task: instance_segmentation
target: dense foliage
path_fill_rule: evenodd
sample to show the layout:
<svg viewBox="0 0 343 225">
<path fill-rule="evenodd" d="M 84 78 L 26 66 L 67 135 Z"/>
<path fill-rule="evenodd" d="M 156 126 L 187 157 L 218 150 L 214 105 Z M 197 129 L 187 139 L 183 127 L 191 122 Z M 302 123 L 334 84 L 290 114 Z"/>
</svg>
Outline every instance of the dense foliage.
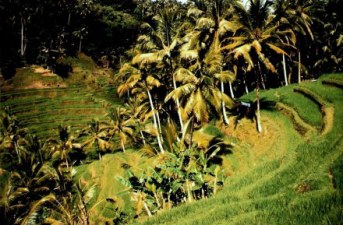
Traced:
<svg viewBox="0 0 343 225">
<path fill-rule="evenodd" d="M 66 55 L 73 56 L 76 51 L 84 51 L 100 61 L 104 60 L 112 65 L 118 63 L 120 59 L 119 52 L 122 53 L 129 47 L 136 37 L 136 30 L 139 23 L 135 16 L 136 3 L 132 1 L 125 1 L 125 5 L 120 1 L 95 1 L 91 0 L 53 1 L 54 2 L 44 0 L 28 1 L 11 0 L 9 1 L 1 1 L 0 6 L 0 12 L 1 16 L 0 23 L 1 40 L 0 49 L 0 66 L 4 68 L 26 64 L 39 64 L 52 67 L 58 57 Z"/>
<path fill-rule="evenodd" d="M 8 107 L 1 111 L 0 154 L 0 195 L 0 214 L 8 224 L 27 224 L 34 223 L 57 224 L 89 224 L 90 200 L 94 194 L 93 188 L 84 191 L 80 180 L 75 179 L 75 167 L 98 160 L 108 153 L 139 151 L 147 157 L 156 159 L 153 164 L 145 166 L 138 171 L 127 163 L 121 163 L 126 173 L 115 177 L 130 195 L 134 203 L 128 213 L 118 207 L 111 208 L 111 223 L 126 222 L 134 217 L 147 216 L 183 203 L 206 198 L 217 192 L 224 185 L 225 177 L 222 166 L 222 156 L 230 153 L 231 145 L 217 127 L 229 127 L 232 115 L 242 117 L 249 115 L 256 123 L 257 132 L 263 132 L 260 110 L 273 108 L 272 102 L 264 102 L 260 97 L 260 90 L 283 86 L 309 79 L 315 79 L 324 72 L 342 72 L 342 18 L 338 11 L 342 4 L 339 0 L 274 0 L 249 0 L 245 5 L 240 0 L 194 0 L 183 3 L 173 0 L 152 0 L 122 1 L 94 0 L 52 1 L 39 0 L 29 1 L 10 0 L 0 2 L 0 66 L 3 77 L 8 80 L 15 74 L 14 67 L 37 64 L 50 68 L 67 81 L 69 74 L 80 72 L 80 79 L 87 79 L 86 68 L 67 68 L 64 74 L 59 73 L 61 66 L 71 66 L 77 53 L 86 52 L 101 66 L 118 70 L 114 80 L 117 93 L 124 103 L 120 106 L 108 109 L 107 121 L 93 120 L 73 136 L 68 126 L 59 126 L 57 137 L 40 139 L 25 128 L 19 126 L 16 118 Z M 250 102 L 239 102 L 235 98 L 254 90 L 255 97 Z M 300 134 L 306 136 L 313 127 L 300 120 Z M 323 109 L 325 102 L 299 88 L 294 91 L 306 93 Z M 114 197 L 101 200 L 116 205 Z M 90 85 L 97 93 L 102 85 Z M 320 122 L 315 118 L 310 121 L 315 125 Z M 96 71 L 96 64 L 91 66 Z"/>
</svg>

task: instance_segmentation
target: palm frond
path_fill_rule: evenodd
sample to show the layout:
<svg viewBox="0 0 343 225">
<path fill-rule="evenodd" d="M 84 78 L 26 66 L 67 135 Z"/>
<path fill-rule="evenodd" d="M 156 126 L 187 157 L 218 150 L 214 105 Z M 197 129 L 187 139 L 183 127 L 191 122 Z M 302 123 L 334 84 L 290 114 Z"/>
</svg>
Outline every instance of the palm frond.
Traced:
<svg viewBox="0 0 343 225">
<path fill-rule="evenodd" d="M 236 76 L 237 75 L 233 72 L 226 70 L 227 71 L 222 71 L 219 73 L 214 74 L 215 78 L 216 78 L 222 82 L 226 83 L 229 82 L 233 82 L 235 80 Z"/>
<path fill-rule="evenodd" d="M 183 85 L 178 87 L 169 93 L 165 98 L 165 102 L 167 102 L 172 98 L 175 102 L 179 99 L 180 99 L 184 96 L 186 96 L 195 90 L 195 85 L 191 83 L 187 83 Z"/>
<path fill-rule="evenodd" d="M 180 68 L 172 75 L 175 76 L 175 81 L 181 82 L 185 84 L 186 83 L 194 83 L 198 82 L 198 78 L 189 70 L 184 68 Z"/>
<path fill-rule="evenodd" d="M 237 33 L 235 32 L 241 28 L 241 25 L 239 23 L 227 21 L 227 20 L 224 19 L 220 21 L 219 26 L 219 33 L 220 35 L 224 35 L 225 33 L 230 32 Z"/>
<path fill-rule="evenodd" d="M 288 52 L 286 52 L 282 49 L 273 44 L 269 43 L 266 43 L 266 45 L 268 45 L 272 50 L 278 54 L 283 54 L 289 56 L 287 53 Z"/>
<path fill-rule="evenodd" d="M 259 41 L 255 40 L 254 40 L 251 45 L 251 47 L 255 48 L 255 49 L 258 55 L 259 54 L 262 52 L 262 47 Z"/>
<path fill-rule="evenodd" d="M 157 87 L 161 86 L 161 84 L 159 80 L 150 75 L 146 78 L 146 80 L 147 84 L 152 87 Z"/>
<path fill-rule="evenodd" d="M 233 42 L 222 47 L 221 46 L 221 50 L 230 50 L 234 49 L 239 46 L 244 44 L 246 42 L 240 41 L 236 41 L 234 42 Z"/>
<path fill-rule="evenodd" d="M 275 67 L 274 66 L 267 57 L 266 58 L 264 54 L 260 52 L 258 55 L 260 61 L 262 61 L 262 62 L 265 66 L 267 69 L 268 70 L 272 72 L 273 73 L 277 72 L 276 71 Z"/>
<path fill-rule="evenodd" d="M 196 50 L 181 50 L 180 56 L 182 60 L 183 59 L 190 61 L 193 60 L 198 59 L 198 51 Z"/>
<path fill-rule="evenodd" d="M 126 81 L 126 82 L 118 86 L 117 90 L 117 94 L 118 92 L 119 96 L 121 96 L 125 94 L 134 87 L 135 87 L 138 82 L 140 81 L 141 77 L 141 75 L 139 74 L 132 74 Z"/>
<path fill-rule="evenodd" d="M 56 201 L 56 199 L 55 195 L 51 194 L 48 195 L 33 203 L 30 207 L 29 212 L 23 219 L 20 224 L 23 225 L 30 224 L 34 223 L 38 212 L 44 204 Z"/>
<path fill-rule="evenodd" d="M 195 118 L 196 116 L 197 121 L 202 122 L 208 122 L 209 118 L 209 115 L 207 106 L 206 101 L 202 93 L 201 94 L 201 90 L 198 89 L 196 92 L 192 92 L 190 98 L 186 104 L 185 109 L 188 115 L 192 115 L 191 114 L 193 111 Z"/>
<path fill-rule="evenodd" d="M 201 10 L 195 7 L 190 8 L 187 12 L 187 17 L 197 18 L 201 16 L 204 12 Z"/>
<path fill-rule="evenodd" d="M 44 224 L 55 225 L 62 225 L 66 224 L 58 220 L 51 217 L 49 217 L 44 220 Z"/>
<path fill-rule="evenodd" d="M 138 54 L 133 58 L 131 63 L 134 65 L 140 65 L 138 66 L 143 67 L 149 64 L 156 63 L 158 63 L 161 59 L 160 55 L 158 53 L 154 52 L 152 53 L 146 53 Z"/>
<path fill-rule="evenodd" d="M 253 61 L 252 60 L 250 56 L 251 44 L 245 44 L 237 48 L 231 52 L 229 53 L 234 53 L 234 58 L 237 59 L 241 56 L 243 56 L 245 60 L 248 64 L 250 67 L 254 67 Z"/>
</svg>

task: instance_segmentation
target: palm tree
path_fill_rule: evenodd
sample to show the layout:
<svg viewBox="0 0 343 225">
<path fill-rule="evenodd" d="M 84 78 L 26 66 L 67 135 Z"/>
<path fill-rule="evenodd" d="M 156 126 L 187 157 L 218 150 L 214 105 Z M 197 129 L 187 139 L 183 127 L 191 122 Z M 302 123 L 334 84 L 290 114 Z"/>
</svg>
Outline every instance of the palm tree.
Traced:
<svg viewBox="0 0 343 225">
<path fill-rule="evenodd" d="M 125 152 L 125 145 L 127 142 L 128 138 L 133 139 L 134 137 L 134 128 L 136 124 L 136 122 L 132 119 L 130 117 L 129 112 L 124 108 L 120 108 L 120 107 L 115 110 L 112 110 L 108 115 L 111 121 L 111 123 L 109 127 L 109 133 L 113 139 L 114 135 L 119 135 L 119 138 L 123 152 Z"/>
<path fill-rule="evenodd" d="M 135 49 L 137 53 L 134 59 L 140 60 L 141 57 L 148 56 L 151 61 L 147 64 L 156 63 L 158 70 L 154 70 L 154 73 L 164 74 L 160 78 L 166 83 L 172 82 L 173 86 L 171 88 L 176 89 L 176 83 L 172 76 L 178 65 L 177 57 L 179 53 L 178 48 L 179 48 L 180 38 L 187 28 L 187 25 L 181 23 L 181 15 L 182 7 L 177 7 L 176 2 L 159 2 L 161 8 L 156 10 L 156 14 L 152 19 L 152 23 L 144 23 L 142 26 L 143 30 L 143 34 L 138 37 Z M 176 101 L 180 126 L 182 131 L 183 124 L 179 104 L 179 100 Z M 169 89 L 169 85 L 164 86 Z M 159 115 L 157 111 L 157 116 Z"/>
<path fill-rule="evenodd" d="M 223 101 L 226 106 L 232 105 L 232 101 L 227 95 L 222 93 L 218 88 L 213 86 L 213 78 L 205 75 L 199 78 L 194 75 L 191 71 L 184 68 L 181 68 L 176 71 L 175 80 L 181 83 L 181 85 L 166 96 L 165 101 L 169 101 L 171 98 L 175 101 L 177 99 L 181 99 L 181 104 L 183 108 L 185 120 L 192 117 L 194 115 L 196 120 L 200 123 L 205 122 L 209 122 L 211 108 L 215 109 L 215 110 L 219 116 Z"/>
<path fill-rule="evenodd" d="M 301 46 L 305 45 L 306 41 L 306 37 L 309 36 L 312 41 L 314 40 L 314 36 L 311 27 L 313 23 L 313 14 L 318 8 L 320 3 L 310 0 L 297 0 L 293 1 L 276 1 L 275 3 L 276 9 L 275 13 L 281 24 L 281 26 L 285 26 L 292 30 L 296 34 L 297 38 L 297 42 L 293 41 L 292 45 L 296 45 L 296 50 L 298 58 L 298 83 L 302 82 L 301 81 L 301 69 L 302 65 L 301 54 Z"/>
<path fill-rule="evenodd" d="M 99 156 L 99 159 L 101 159 L 101 152 L 109 151 L 111 147 L 112 147 L 110 142 L 108 133 L 106 129 L 107 129 L 107 125 L 103 124 L 98 121 L 92 120 L 85 129 L 83 129 L 79 135 L 79 140 L 80 140 L 82 144 L 82 148 L 88 150 L 93 150 L 95 149 Z"/>
<path fill-rule="evenodd" d="M 216 1 L 212 4 L 206 6 L 205 2 L 197 1 L 195 5 L 199 8 L 191 8 L 188 12 L 188 16 L 195 26 L 193 30 L 184 36 L 180 56 L 182 67 L 175 72 L 173 77 L 177 82 L 181 82 L 183 85 L 175 89 L 167 95 L 165 102 L 172 98 L 176 101 L 183 96 L 183 100 L 185 119 L 194 115 L 198 122 L 208 122 L 209 118 L 208 110 L 212 107 L 216 110 L 216 115 L 223 115 L 224 122 L 228 124 L 226 112 L 226 107 L 232 106 L 232 101 L 224 92 L 224 81 L 233 81 L 232 73 L 222 70 L 223 59 L 220 44 L 219 36 L 221 31 L 226 29 L 231 30 L 235 28 L 226 21 L 220 19 L 223 1 Z M 210 16 L 206 17 L 206 7 L 211 11 Z M 218 89 L 216 81 L 220 81 L 220 90 Z M 231 79 L 227 79 L 229 74 Z"/>
<path fill-rule="evenodd" d="M 153 120 L 153 124 L 156 131 L 156 136 L 160 151 L 162 153 L 164 152 L 161 135 L 158 123 L 158 119 L 154 104 L 150 90 L 157 87 L 160 87 L 161 85 L 160 81 L 156 77 L 147 74 L 147 71 L 142 67 L 148 67 L 151 62 L 156 61 L 155 54 L 150 55 L 150 53 L 139 55 L 133 59 L 133 64 L 139 64 L 142 69 L 138 69 L 128 63 L 124 64 L 120 71 L 121 75 L 122 74 L 128 75 L 128 79 L 123 84 L 119 85 L 117 90 L 120 97 L 124 94 L 129 93 L 135 94 L 138 100 L 142 102 L 147 99 L 150 105 Z"/>
<path fill-rule="evenodd" d="M 274 22 L 273 17 L 270 12 L 270 7 L 273 2 L 260 0 L 250 0 L 248 10 L 239 4 L 234 5 L 236 14 L 232 18 L 240 27 L 237 31 L 234 36 L 228 39 L 227 45 L 222 47 L 222 49 L 234 55 L 234 59 L 238 60 L 241 56 L 246 63 L 247 71 L 254 69 L 256 78 L 256 94 L 257 106 L 256 119 L 258 132 L 262 131 L 260 119 L 259 89 L 261 84 L 264 86 L 263 66 L 268 71 L 275 73 L 276 71 L 275 67 L 266 55 L 271 52 L 279 54 L 287 54 L 282 48 L 284 36 L 288 34 L 288 31 L 280 31 L 278 24 Z"/>
<path fill-rule="evenodd" d="M 69 126 L 63 126 L 59 125 L 58 128 L 58 139 L 54 138 L 50 138 L 45 141 L 44 147 L 50 149 L 48 150 L 52 152 L 52 158 L 56 160 L 57 159 L 61 161 L 69 168 L 69 164 L 71 163 L 70 154 L 74 149 L 81 149 L 81 144 L 77 143 L 76 142 L 76 138 L 70 133 L 71 127 Z"/>
<path fill-rule="evenodd" d="M 315 18 L 320 21 L 314 24 L 313 29 L 312 28 L 315 41 L 316 49 L 316 60 L 312 69 L 314 74 L 319 75 L 323 73 L 331 72 L 341 72 L 343 69 L 342 65 L 343 55 L 343 51 L 342 47 L 343 41 L 343 24 L 339 21 L 342 21 L 342 15 L 340 12 L 340 8 L 342 8 L 342 1 L 336 0 L 329 0 L 325 1 L 321 9 L 316 12 Z M 314 59 L 313 55 L 310 59 Z"/>
</svg>

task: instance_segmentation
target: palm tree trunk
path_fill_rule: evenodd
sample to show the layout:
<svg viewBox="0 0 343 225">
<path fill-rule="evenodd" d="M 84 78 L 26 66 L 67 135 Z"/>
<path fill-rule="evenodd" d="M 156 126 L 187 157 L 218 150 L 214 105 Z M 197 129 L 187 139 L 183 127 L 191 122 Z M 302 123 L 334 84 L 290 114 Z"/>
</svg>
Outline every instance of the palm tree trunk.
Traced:
<svg viewBox="0 0 343 225">
<path fill-rule="evenodd" d="M 143 199 L 143 205 L 149 217 L 151 217 L 152 216 L 151 212 L 148 207 L 145 201 Z"/>
<path fill-rule="evenodd" d="M 160 122 L 160 118 L 158 110 L 156 110 L 156 117 L 159 130 L 159 132 L 162 143 L 164 142 L 162 134 L 161 123 Z"/>
<path fill-rule="evenodd" d="M 227 117 L 225 104 L 223 100 L 222 101 L 222 107 L 223 113 L 224 123 L 227 125 L 229 125 L 229 119 Z M 221 80 L 221 91 L 223 95 L 224 93 L 224 84 Z"/>
<path fill-rule="evenodd" d="M 125 146 L 123 140 L 121 140 L 121 146 L 124 153 L 125 151 Z"/>
<path fill-rule="evenodd" d="M 181 112 L 180 104 L 179 99 L 176 99 L 176 102 L 178 110 L 179 122 L 180 122 L 181 132 L 183 131 L 183 122 Z M 177 88 L 175 78 L 173 75 L 173 82 L 174 90 Z"/>
<path fill-rule="evenodd" d="M 79 52 L 81 52 L 82 48 L 82 36 L 80 33 L 79 47 Z"/>
<path fill-rule="evenodd" d="M 233 99 L 235 98 L 233 90 L 232 84 L 229 80 L 229 87 L 232 100 Z"/>
<path fill-rule="evenodd" d="M 298 82 L 300 85 L 301 81 L 301 53 L 298 47 Z"/>
<path fill-rule="evenodd" d="M 157 121 L 155 113 L 155 109 L 153 104 L 152 99 L 150 92 L 148 88 L 146 88 L 147 93 L 149 98 L 150 105 L 153 112 L 153 114 L 154 128 L 156 129 L 157 135 L 157 139 L 161 154 L 162 153 L 164 153 L 164 148 L 163 150 L 162 142 L 160 136 L 159 127 L 158 129 Z"/>
<path fill-rule="evenodd" d="M 285 86 L 288 86 L 287 76 L 286 67 L 286 63 L 285 56 L 283 53 L 283 70 L 284 74 Z"/>
<path fill-rule="evenodd" d="M 186 184 L 187 192 L 188 202 L 191 203 L 193 199 L 192 196 L 192 194 L 190 188 L 189 179 L 186 179 Z"/>
<path fill-rule="evenodd" d="M 146 144 L 144 134 L 143 134 L 139 120 L 140 119 L 135 118 L 135 122 L 137 123 L 140 134 L 142 138 L 143 144 L 145 145 Z"/>
<path fill-rule="evenodd" d="M 20 55 L 23 56 L 24 56 L 25 51 L 24 42 L 24 20 L 22 15 L 21 18 L 21 44 Z"/>
<path fill-rule="evenodd" d="M 246 94 L 248 94 L 249 93 L 246 80 L 244 77 L 243 82 L 245 89 Z"/>
<path fill-rule="evenodd" d="M 71 20 L 71 13 L 69 11 L 68 16 L 67 24 L 69 27 Z"/>
<path fill-rule="evenodd" d="M 263 75 L 264 74 L 260 73 L 260 78 L 261 80 L 260 81 L 263 89 L 264 89 L 265 91 L 266 87 Z M 261 70 L 260 69 L 260 71 L 261 71 Z"/>
<path fill-rule="evenodd" d="M 255 74 L 257 75 L 256 90 L 256 99 L 257 103 L 256 118 L 257 128 L 257 130 L 260 134 L 262 131 L 261 121 L 260 114 L 260 101 L 259 90 L 260 76 L 262 76 L 261 69 L 259 61 L 258 62 L 259 74 Z"/>
<path fill-rule="evenodd" d="M 142 138 L 143 144 L 146 145 L 145 138 L 143 133 L 139 125 L 139 131 Z"/>
<path fill-rule="evenodd" d="M 262 131 L 262 129 L 260 117 L 260 105 L 259 92 L 259 88 L 257 87 L 256 91 L 257 107 L 256 117 L 257 123 L 257 129 L 260 134 Z"/>
</svg>

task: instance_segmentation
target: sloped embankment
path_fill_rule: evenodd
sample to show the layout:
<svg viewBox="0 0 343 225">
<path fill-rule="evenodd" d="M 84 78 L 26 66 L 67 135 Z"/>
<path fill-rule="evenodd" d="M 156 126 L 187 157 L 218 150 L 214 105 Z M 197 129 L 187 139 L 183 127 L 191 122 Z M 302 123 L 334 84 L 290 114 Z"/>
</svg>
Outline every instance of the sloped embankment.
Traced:
<svg viewBox="0 0 343 225">
<path fill-rule="evenodd" d="M 135 223 L 150 224 L 341 224 L 343 216 L 343 177 L 340 169 L 343 165 L 343 135 L 342 131 L 343 121 L 343 90 L 336 85 L 325 85 L 324 80 L 328 78 L 343 81 L 342 74 L 325 76 L 316 82 L 306 82 L 295 88 L 297 92 L 293 92 L 294 86 L 270 91 L 262 93 L 262 97 L 282 103 L 288 111 L 284 114 L 278 111 L 270 112 L 262 112 L 264 120 L 272 119 L 283 131 L 276 145 L 271 146 L 269 150 L 274 152 L 274 157 L 256 158 L 254 162 L 248 159 L 250 169 L 232 176 L 227 181 L 224 189 L 214 197 L 191 204 L 186 204 L 149 219 L 144 219 Z M 296 131 L 297 125 L 293 126 L 293 123 L 302 123 L 302 127 L 307 127 L 311 131 L 314 126 L 317 131 L 304 138 Z M 297 96 L 302 96 L 308 99 L 309 104 L 299 104 L 303 100 Z M 309 113 L 312 109 L 317 110 L 315 117 Z M 240 163 L 244 164 L 245 157 L 240 157 Z M 304 121 L 312 127 L 304 125 Z M 243 133 L 245 127 L 241 127 Z M 254 151 L 253 145 L 250 151 Z M 310 108 L 305 108 L 312 104 Z M 314 103 L 318 107 L 313 107 Z"/>
<path fill-rule="evenodd" d="M 17 118 L 19 122 L 19 126 L 27 128 L 33 133 L 42 138 L 46 138 L 57 134 L 58 125 L 71 126 L 73 131 L 75 131 L 83 128 L 93 119 L 101 121 L 106 120 L 107 108 L 116 106 L 116 102 L 108 102 L 104 96 L 108 95 L 111 91 L 111 88 L 105 88 L 102 92 L 98 91 L 96 95 L 78 86 L 74 86 L 72 87 L 41 89 L 34 89 L 11 91 L 6 92 L 2 91 L 0 95 L 1 102 L 0 107 L 2 108 L 7 106 Z"/>
</svg>

